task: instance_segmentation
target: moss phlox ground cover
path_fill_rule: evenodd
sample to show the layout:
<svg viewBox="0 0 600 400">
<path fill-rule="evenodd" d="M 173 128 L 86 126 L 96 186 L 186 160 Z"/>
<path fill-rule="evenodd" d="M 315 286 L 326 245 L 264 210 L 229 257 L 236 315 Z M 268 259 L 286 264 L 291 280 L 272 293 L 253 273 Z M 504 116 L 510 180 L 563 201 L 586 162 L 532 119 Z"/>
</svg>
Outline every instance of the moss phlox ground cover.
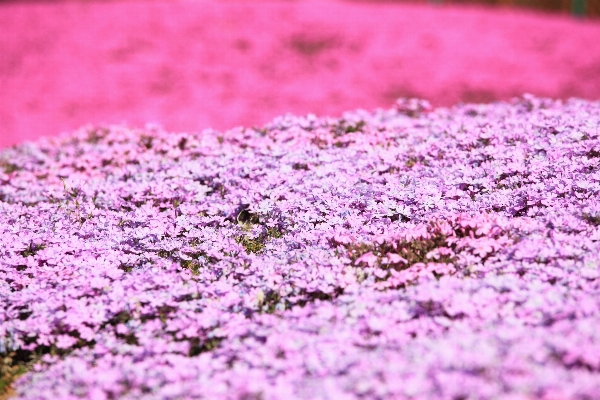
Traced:
<svg viewBox="0 0 600 400">
<path fill-rule="evenodd" d="M 237 128 L 226 132 L 168 133 L 157 127 L 89 126 L 62 137 L 22 145 L 0 152 L 0 347 L 3 383 L 22 373 L 13 384 L 18 399 L 88 398 L 377 399 L 593 399 L 600 391 L 600 257 L 600 171 L 600 103 L 574 99 L 563 102 L 526 96 L 508 102 L 433 109 L 423 100 L 400 100 L 389 110 L 347 112 L 341 119 L 285 115 L 260 128 Z"/>
</svg>

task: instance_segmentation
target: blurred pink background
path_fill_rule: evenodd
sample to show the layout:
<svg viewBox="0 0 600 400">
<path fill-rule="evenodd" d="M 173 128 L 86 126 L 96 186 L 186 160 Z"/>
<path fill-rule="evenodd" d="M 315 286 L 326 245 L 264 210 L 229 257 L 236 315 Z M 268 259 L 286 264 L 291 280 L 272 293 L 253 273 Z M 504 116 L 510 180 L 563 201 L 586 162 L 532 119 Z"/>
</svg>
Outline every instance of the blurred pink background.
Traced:
<svg viewBox="0 0 600 400">
<path fill-rule="evenodd" d="M 84 124 L 122 123 L 139 126 L 154 121 L 173 131 L 197 131 L 207 128 L 226 129 L 241 125 L 258 126 L 285 112 L 337 116 L 348 109 L 388 107 L 400 96 L 427 98 L 434 105 L 450 105 L 460 102 L 487 102 L 527 93 L 557 98 L 578 97 L 600 99 L 600 21 L 535 11 L 475 6 L 416 4 L 385 2 L 291 1 L 188 1 L 30 2 L 0 2 L 0 147 L 76 129 Z"/>
</svg>

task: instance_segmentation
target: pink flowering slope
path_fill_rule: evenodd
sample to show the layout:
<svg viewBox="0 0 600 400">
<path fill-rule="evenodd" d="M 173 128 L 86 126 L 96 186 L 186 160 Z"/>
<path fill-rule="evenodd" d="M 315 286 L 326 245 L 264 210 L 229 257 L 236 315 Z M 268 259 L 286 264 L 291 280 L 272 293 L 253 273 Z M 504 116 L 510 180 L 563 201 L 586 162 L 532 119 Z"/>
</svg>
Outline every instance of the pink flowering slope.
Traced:
<svg viewBox="0 0 600 400">
<path fill-rule="evenodd" d="M 563 99 L 573 96 L 594 100 L 600 100 L 600 22 L 519 10 L 444 5 L 342 2 L 336 1 L 194 1 L 56 2 L 0 3 L 0 147 L 74 130 L 84 124 L 127 123 L 140 126 L 151 120 L 162 124 L 170 131 L 200 131 L 209 127 L 222 130 L 240 126 L 258 126 L 285 112 L 339 116 L 345 109 L 387 107 L 399 96 L 425 98 L 435 105 L 451 106 L 459 102 L 488 102 L 527 93 Z"/>
<path fill-rule="evenodd" d="M 239 128 L 227 132 L 167 133 L 151 126 L 139 130 L 122 126 L 86 127 L 59 139 L 44 140 L 0 152 L 0 350 L 5 363 L 29 369 L 14 385 L 19 399 L 180 399 L 595 399 L 600 391 L 600 183 L 600 103 L 574 99 L 564 102 L 525 96 L 511 102 L 432 109 L 422 100 L 399 100 L 393 109 L 349 112 L 342 119 L 282 116 L 260 129 Z"/>
</svg>

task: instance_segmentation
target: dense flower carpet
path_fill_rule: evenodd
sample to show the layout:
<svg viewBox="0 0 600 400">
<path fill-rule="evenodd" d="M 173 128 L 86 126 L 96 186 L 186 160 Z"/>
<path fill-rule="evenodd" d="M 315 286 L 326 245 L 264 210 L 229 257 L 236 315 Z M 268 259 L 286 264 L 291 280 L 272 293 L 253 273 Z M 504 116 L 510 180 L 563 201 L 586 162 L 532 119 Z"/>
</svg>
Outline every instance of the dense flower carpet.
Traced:
<svg viewBox="0 0 600 400">
<path fill-rule="evenodd" d="M 280 116 L 261 128 L 239 128 L 225 132 L 167 133 L 157 127 L 87 126 L 70 134 L 0 151 L 0 347 L 3 382 L 12 379 L 15 399 L 168 399 L 191 398 L 220 399 L 595 399 L 600 390 L 600 170 L 600 102 L 543 99 L 525 95 L 512 101 L 431 109 L 425 100 L 403 99 L 387 110 L 346 112 L 342 118 Z"/>
</svg>

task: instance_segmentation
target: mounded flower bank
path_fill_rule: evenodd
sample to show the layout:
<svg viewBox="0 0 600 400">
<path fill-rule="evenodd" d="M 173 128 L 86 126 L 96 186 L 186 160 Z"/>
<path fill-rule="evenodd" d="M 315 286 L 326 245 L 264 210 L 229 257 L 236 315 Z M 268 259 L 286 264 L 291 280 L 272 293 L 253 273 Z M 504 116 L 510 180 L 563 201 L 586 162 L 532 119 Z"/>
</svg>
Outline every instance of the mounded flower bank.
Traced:
<svg viewBox="0 0 600 400">
<path fill-rule="evenodd" d="M 342 119 L 283 116 L 261 128 L 239 128 L 224 133 L 172 134 L 148 125 L 144 130 L 118 126 L 82 128 L 71 135 L 0 151 L 0 318 L 1 390 L 12 384 L 16 399 L 91 398 L 322 399 L 594 399 L 600 391 L 600 169 L 600 102 L 573 100 L 563 102 L 525 96 L 511 102 L 432 109 L 422 100 L 401 100 L 390 110 L 348 112 Z"/>
</svg>

